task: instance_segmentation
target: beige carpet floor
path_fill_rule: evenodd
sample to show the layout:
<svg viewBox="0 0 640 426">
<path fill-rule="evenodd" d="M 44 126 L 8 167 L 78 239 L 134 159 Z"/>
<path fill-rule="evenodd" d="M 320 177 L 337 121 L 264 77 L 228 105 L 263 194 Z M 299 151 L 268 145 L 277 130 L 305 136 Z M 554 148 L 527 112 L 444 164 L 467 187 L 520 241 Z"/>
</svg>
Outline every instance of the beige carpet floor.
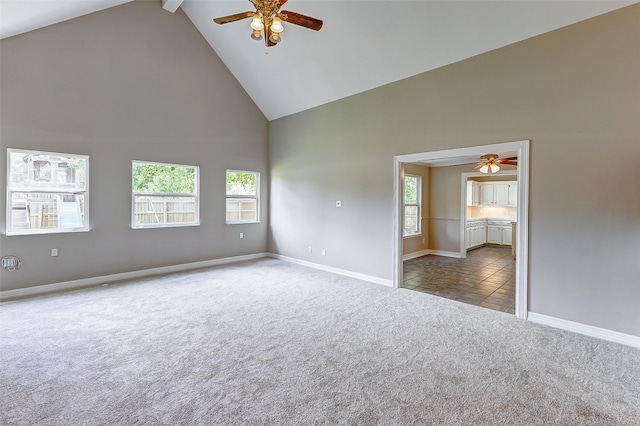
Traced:
<svg viewBox="0 0 640 426">
<path fill-rule="evenodd" d="M 408 290 L 388 288 L 271 259 L 266 259 L 152 278 L 0 304 L 0 425 L 277 425 L 342 424 L 365 425 L 452 424 L 585 425 L 640 425 L 640 350 L 530 323 L 506 314 Z"/>
</svg>

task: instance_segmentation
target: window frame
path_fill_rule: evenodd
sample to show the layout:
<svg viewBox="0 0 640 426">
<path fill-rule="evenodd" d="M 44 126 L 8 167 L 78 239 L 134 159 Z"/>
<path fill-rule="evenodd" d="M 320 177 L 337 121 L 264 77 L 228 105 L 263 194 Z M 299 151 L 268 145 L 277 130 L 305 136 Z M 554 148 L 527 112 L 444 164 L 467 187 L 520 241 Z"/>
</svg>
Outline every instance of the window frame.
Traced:
<svg viewBox="0 0 640 426">
<path fill-rule="evenodd" d="M 132 160 L 130 173 L 131 183 L 131 217 L 130 224 L 132 229 L 147 229 L 168 228 L 183 227 L 200 226 L 200 213 L 199 215 L 200 199 L 199 166 L 180 164 L 159 162 L 140 160 Z M 195 169 L 195 190 L 193 194 L 189 193 L 139 192 L 134 191 L 133 184 L 133 169 L 135 163 L 139 164 L 189 168 Z M 161 223 L 135 224 L 135 218 L 136 214 L 135 210 L 136 196 L 163 197 L 188 198 L 194 198 L 195 205 L 193 222 Z"/>
<path fill-rule="evenodd" d="M 420 236 L 422 235 L 422 187 L 422 176 L 411 174 L 405 174 L 403 181 L 403 221 L 402 225 L 403 233 L 403 238 L 408 238 Z M 417 207 L 417 216 L 416 220 L 417 224 L 417 229 L 416 233 L 406 234 L 406 213 L 407 207 Z M 417 179 L 416 188 L 416 203 L 408 203 L 405 197 L 406 191 L 406 182 L 408 177 Z"/>
<path fill-rule="evenodd" d="M 88 232 L 90 229 L 89 206 L 89 161 L 90 159 L 88 155 L 45 151 L 16 148 L 7 148 L 6 169 L 6 183 L 5 192 L 6 198 L 5 221 L 5 236 L 40 235 L 65 233 Z M 84 190 L 62 190 L 44 189 L 20 190 L 12 188 L 11 173 L 11 153 L 20 153 L 30 155 L 43 155 L 53 157 L 64 157 L 78 159 L 83 159 L 85 164 L 85 173 Z M 27 193 L 40 194 L 45 193 L 52 194 L 75 195 L 82 195 L 84 198 L 81 212 L 83 219 L 83 226 L 50 228 L 13 229 L 13 217 L 12 212 L 13 208 L 12 193 Z"/>
<path fill-rule="evenodd" d="M 225 174 L 225 212 L 225 225 L 251 224 L 260 223 L 260 172 L 256 171 L 241 170 L 235 169 L 226 169 Z M 227 173 L 239 173 L 252 174 L 256 175 L 256 188 L 255 195 L 239 195 L 227 194 L 226 185 L 227 187 Z M 245 198 L 255 199 L 256 203 L 256 219 L 244 220 L 240 219 L 236 220 L 227 220 L 227 200 L 230 199 L 247 199 Z"/>
</svg>

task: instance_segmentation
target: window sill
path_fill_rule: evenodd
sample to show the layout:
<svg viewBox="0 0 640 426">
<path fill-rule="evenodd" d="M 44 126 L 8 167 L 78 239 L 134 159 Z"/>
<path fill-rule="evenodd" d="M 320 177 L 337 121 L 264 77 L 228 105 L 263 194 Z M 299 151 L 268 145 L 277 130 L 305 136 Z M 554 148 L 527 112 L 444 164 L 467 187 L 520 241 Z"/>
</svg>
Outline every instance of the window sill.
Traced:
<svg viewBox="0 0 640 426">
<path fill-rule="evenodd" d="M 89 232 L 91 228 L 87 227 L 80 228 L 67 228 L 49 229 L 45 230 L 41 229 L 21 230 L 15 231 L 10 231 L 5 234 L 7 236 L 16 236 L 39 235 L 57 234 L 66 233 L 70 233 Z"/>
<path fill-rule="evenodd" d="M 261 222 L 258 220 L 252 220 L 250 221 L 228 221 L 224 222 L 228 225 L 251 224 L 257 224 Z"/>
<path fill-rule="evenodd" d="M 200 226 L 200 224 L 198 223 L 178 223 L 176 224 L 163 224 L 141 225 L 132 225 L 131 228 L 134 229 L 149 229 L 168 228 L 187 227 L 191 227 Z"/>
<path fill-rule="evenodd" d="M 420 237 L 424 234 L 420 233 L 417 233 L 415 234 L 405 235 L 404 234 L 403 239 L 407 239 L 411 238 Z"/>
</svg>

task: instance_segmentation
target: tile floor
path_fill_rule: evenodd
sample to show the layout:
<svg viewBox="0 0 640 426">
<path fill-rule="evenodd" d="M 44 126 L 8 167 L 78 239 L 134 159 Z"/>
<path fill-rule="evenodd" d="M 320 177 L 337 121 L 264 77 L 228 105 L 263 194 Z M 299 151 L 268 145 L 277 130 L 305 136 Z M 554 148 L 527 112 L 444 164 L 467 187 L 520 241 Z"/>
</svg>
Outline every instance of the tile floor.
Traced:
<svg viewBox="0 0 640 426">
<path fill-rule="evenodd" d="M 404 262 L 404 277 L 402 287 L 500 311 L 515 314 L 515 261 L 511 256 L 511 248 L 487 247 L 482 247 L 468 252 L 466 259 L 461 259 L 430 255 L 418 258 Z"/>
</svg>

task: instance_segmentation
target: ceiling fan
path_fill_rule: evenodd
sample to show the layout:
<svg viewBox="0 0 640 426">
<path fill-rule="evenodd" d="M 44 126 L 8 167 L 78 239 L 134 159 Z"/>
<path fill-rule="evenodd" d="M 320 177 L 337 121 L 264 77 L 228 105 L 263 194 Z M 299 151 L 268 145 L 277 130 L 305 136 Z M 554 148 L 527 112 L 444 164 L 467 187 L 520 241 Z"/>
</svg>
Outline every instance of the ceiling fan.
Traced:
<svg viewBox="0 0 640 426">
<path fill-rule="evenodd" d="M 280 34 L 284 29 L 282 22 L 285 22 L 297 25 L 317 31 L 322 28 L 323 21 L 315 18 L 294 12 L 279 9 L 289 0 L 249 0 L 255 7 L 256 11 L 249 11 L 213 19 L 216 24 L 223 24 L 249 18 L 252 18 L 251 27 L 252 29 L 251 38 L 255 40 L 261 40 L 264 38 L 266 46 L 270 47 L 274 46 L 282 40 Z"/>
<path fill-rule="evenodd" d="M 500 169 L 499 165 L 504 164 L 517 165 L 517 157 L 511 157 L 501 158 L 496 154 L 487 154 L 480 156 L 480 160 L 476 167 L 481 173 L 497 173 Z"/>
</svg>

